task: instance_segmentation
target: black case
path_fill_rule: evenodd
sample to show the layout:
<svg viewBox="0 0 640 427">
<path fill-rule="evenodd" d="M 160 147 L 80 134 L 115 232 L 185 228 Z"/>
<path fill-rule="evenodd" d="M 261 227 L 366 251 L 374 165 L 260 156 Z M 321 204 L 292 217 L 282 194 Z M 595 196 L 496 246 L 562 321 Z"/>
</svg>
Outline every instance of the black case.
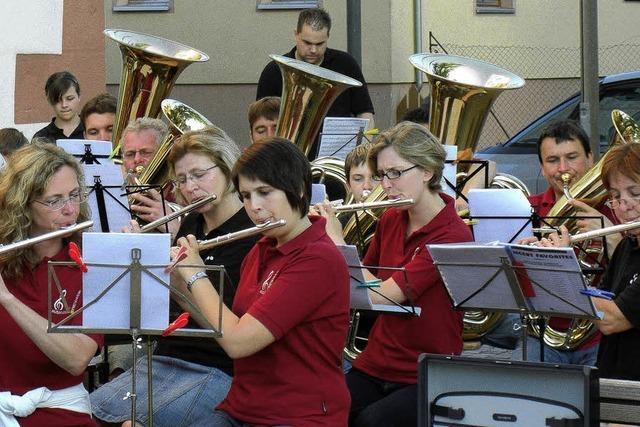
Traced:
<svg viewBox="0 0 640 427">
<path fill-rule="evenodd" d="M 533 362 L 495 360 L 426 354 L 421 354 L 418 364 L 418 426 L 498 426 L 599 427 L 599 390 L 597 369 L 589 366 L 561 365 Z"/>
</svg>

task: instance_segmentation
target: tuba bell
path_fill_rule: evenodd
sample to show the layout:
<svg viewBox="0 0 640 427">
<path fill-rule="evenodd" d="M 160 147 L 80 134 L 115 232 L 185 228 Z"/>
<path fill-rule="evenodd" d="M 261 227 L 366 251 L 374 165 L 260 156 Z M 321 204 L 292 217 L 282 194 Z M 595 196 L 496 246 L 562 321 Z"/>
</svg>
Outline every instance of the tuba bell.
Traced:
<svg viewBox="0 0 640 427">
<path fill-rule="evenodd" d="M 120 139 L 124 129 L 130 121 L 139 117 L 158 117 L 161 106 L 161 101 L 168 95 L 181 72 L 189 65 L 194 62 L 205 62 L 210 58 L 202 52 L 185 45 L 159 37 L 120 29 L 107 29 L 103 33 L 118 44 L 122 55 L 123 68 L 119 91 L 117 108 L 112 138 L 113 154 L 118 154 L 120 146 Z"/>
<path fill-rule="evenodd" d="M 412 55 L 409 59 L 412 65 L 426 74 L 430 89 L 430 132 L 445 145 L 454 145 L 458 147 L 458 160 L 470 160 L 475 152 L 481 131 L 491 107 L 499 95 L 506 90 L 521 88 L 526 83 L 520 76 L 489 63 L 475 59 L 454 55 L 422 53 Z M 463 340 L 477 340 L 491 330 L 502 317 L 503 313 L 465 310 Z M 502 176 L 490 186 L 505 188 L 521 188 L 527 194 L 526 186 L 514 177 Z M 458 176 L 466 174 L 463 170 Z"/>
<path fill-rule="evenodd" d="M 568 331 L 561 331 L 547 325 L 544 334 L 544 342 L 551 347 L 564 350 L 572 350 L 576 348 L 597 330 L 591 321 L 582 319 L 573 319 Z M 607 153 L 579 180 L 570 186 L 569 191 L 572 198 L 590 201 L 599 201 L 606 193 L 601 177 L 603 162 Z M 615 132 L 610 141 L 609 148 L 623 144 L 640 143 L 640 126 L 627 114 L 620 110 L 612 110 L 611 118 Z M 572 235 L 576 232 L 576 210 L 569 204 L 566 196 L 562 196 L 554 205 L 548 214 L 549 218 L 546 221 L 549 225 L 556 228 L 562 225 L 566 225 Z M 600 248 L 592 249 L 587 247 L 582 253 L 595 257 L 598 261 L 602 260 L 603 252 Z M 529 332 L 534 336 L 539 337 L 540 331 L 536 321 L 529 322 Z M 580 263 L 585 267 L 591 267 L 581 255 Z M 538 316 L 531 316 L 532 320 L 537 320 Z"/>
<path fill-rule="evenodd" d="M 312 147 L 323 120 L 331 105 L 340 94 L 348 88 L 362 86 L 361 82 L 336 72 L 302 61 L 278 55 L 269 55 L 279 66 L 283 81 L 283 87 L 279 117 L 275 135 L 288 139 L 298 146 L 303 153 L 308 156 Z"/>
</svg>

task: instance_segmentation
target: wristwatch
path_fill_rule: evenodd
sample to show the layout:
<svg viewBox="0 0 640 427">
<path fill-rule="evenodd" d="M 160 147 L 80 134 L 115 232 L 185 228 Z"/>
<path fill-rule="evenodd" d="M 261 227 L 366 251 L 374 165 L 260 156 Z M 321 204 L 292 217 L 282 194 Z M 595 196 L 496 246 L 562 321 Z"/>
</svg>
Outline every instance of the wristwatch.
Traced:
<svg viewBox="0 0 640 427">
<path fill-rule="evenodd" d="M 199 271 L 192 275 L 190 279 L 188 280 L 186 284 L 187 289 L 191 294 L 193 284 L 198 280 L 202 278 L 206 278 L 207 276 L 206 272 L 202 271 Z"/>
</svg>

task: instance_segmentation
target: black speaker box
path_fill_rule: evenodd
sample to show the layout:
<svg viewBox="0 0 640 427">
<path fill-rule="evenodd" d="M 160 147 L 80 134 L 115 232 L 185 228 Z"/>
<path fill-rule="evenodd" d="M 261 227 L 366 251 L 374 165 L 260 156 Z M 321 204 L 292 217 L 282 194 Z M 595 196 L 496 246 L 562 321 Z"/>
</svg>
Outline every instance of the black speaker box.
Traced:
<svg viewBox="0 0 640 427">
<path fill-rule="evenodd" d="M 421 354 L 418 364 L 418 427 L 436 426 L 561 427 L 599 427 L 599 391 L 597 369 L 589 366 L 561 365 L 533 362 L 495 360 L 426 354 Z"/>
</svg>

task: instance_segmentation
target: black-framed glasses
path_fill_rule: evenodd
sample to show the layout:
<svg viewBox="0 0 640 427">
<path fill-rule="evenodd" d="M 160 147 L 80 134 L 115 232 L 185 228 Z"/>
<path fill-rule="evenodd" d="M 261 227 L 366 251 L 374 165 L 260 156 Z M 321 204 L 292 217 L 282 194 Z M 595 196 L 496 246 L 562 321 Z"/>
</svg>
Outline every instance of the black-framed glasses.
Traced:
<svg viewBox="0 0 640 427">
<path fill-rule="evenodd" d="M 624 198 L 608 199 L 605 203 L 606 206 L 612 209 L 616 209 L 620 207 L 623 202 L 628 206 L 634 206 L 640 203 L 640 197 L 631 197 L 629 198 Z"/>
<path fill-rule="evenodd" d="M 387 172 L 377 171 L 372 178 L 375 181 L 382 181 L 385 176 L 390 180 L 395 180 L 401 177 L 405 173 L 419 166 L 420 165 L 414 165 L 403 170 L 390 169 Z"/>
<path fill-rule="evenodd" d="M 68 203 L 75 204 L 79 204 L 85 201 L 87 197 L 87 194 L 82 192 L 78 192 L 70 194 L 67 198 L 60 197 L 44 201 L 34 199 L 34 201 L 46 207 L 52 211 L 57 211 L 63 209 Z"/>
<path fill-rule="evenodd" d="M 200 182 L 208 173 L 210 171 L 218 167 L 218 165 L 214 165 L 210 167 L 205 169 L 197 169 L 185 175 L 181 175 L 176 177 L 174 181 L 175 185 L 179 188 L 184 185 L 190 180 L 194 182 Z"/>
</svg>

